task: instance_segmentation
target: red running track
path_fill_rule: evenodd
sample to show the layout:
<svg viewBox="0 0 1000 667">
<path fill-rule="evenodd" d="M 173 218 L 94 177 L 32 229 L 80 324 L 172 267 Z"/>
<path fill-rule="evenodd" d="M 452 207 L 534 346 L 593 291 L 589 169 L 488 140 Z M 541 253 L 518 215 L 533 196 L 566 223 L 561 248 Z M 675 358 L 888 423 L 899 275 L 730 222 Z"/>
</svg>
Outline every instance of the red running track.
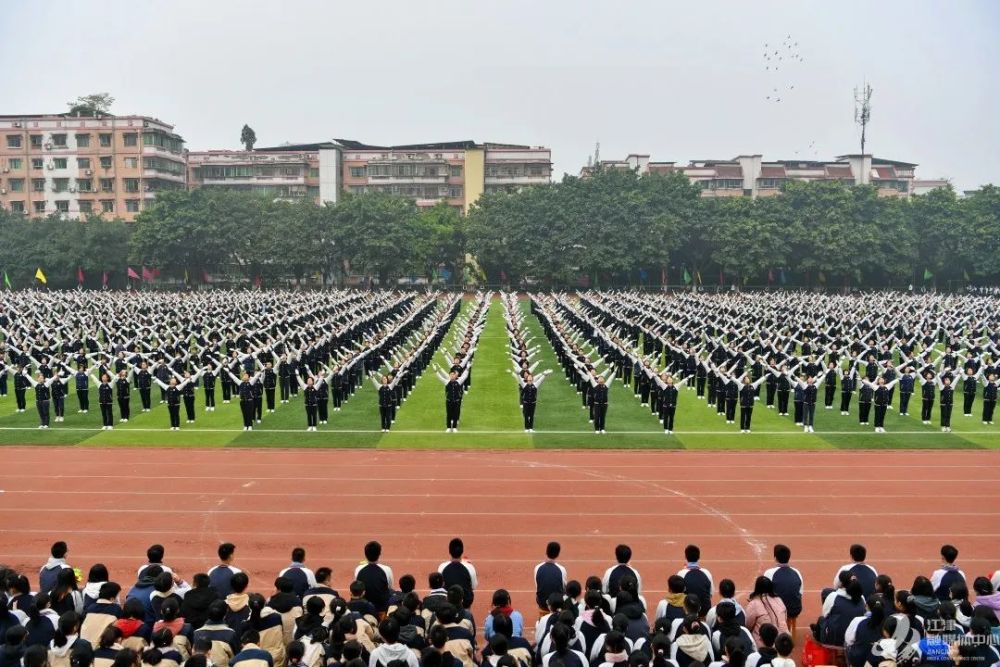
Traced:
<svg viewBox="0 0 1000 667">
<path fill-rule="evenodd" d="M 620 541 L 631 545 L 650 607 L 665 594 L 666 578 L 684 565 L 683 546 L 697 542 L 715 579 L 732 578 L 744 599 L 756 575 L 772 565 L 771 548 L 778 541 L 789 545 L 807 588 L 803 621 L 819 614 L 819 590 L 830 585 L 852 542 L 867 544 L 870 562 L 904 588 L 937 567 L 939 545 L 949 541 L 960 549 L 960 564 L 970 578 L 1000 569 L 1000 454 L 989 452 L 866 451 L 862 452 L 522 451 L 242 450 L 115 449 L 9 447 L 2 450 L 0 561 L 28 573 L 33 582 L 53 540 L 69 542 L 71 563 L 85 571 L 95 562 L 105 562 L 115 580 L 129 587 L 150 543 L 166 545 L 166 563 L 186 577 L 215 565 L 215 548 L 222 540 L 237 543 L 237 565 L 249 573 L 252 589 L 267 593 L 294 546 L 304 546 L 309 567 L 332 566 L 336 588 L 345 594 L 366 541 L 377 538 L 395 575 L 415 574 L 420 592 L 426 590 L 426 575 L 447 557 L 447 540 L 460 535 L 480 576 L 475 611 L 478 620 L 486 614 L 493 589 L 507 587 L 527 620 L 534 617 L 532 572 L 550 538 L 560 541 L 571 579 L 599 575 L 613 562 L 613 549 Z"/>
</svg>

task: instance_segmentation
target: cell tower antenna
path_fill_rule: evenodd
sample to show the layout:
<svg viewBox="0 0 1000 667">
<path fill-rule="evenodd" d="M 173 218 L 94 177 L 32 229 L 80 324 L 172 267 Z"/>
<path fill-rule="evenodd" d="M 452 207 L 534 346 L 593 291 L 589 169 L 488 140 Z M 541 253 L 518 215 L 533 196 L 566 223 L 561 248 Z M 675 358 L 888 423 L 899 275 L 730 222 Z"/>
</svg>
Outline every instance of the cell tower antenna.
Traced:
<svg viewBox="0 0 1000 667">
<path fill-rule="evenodd" d="M 866 130 L 871 118 L 871 97 L 873 91 L 871 85 L 866 82 L 861 89 L 855 88 L 854 94 L 855 102 L 855 111 L 854 118 L 855 122 L 861 129 L 861 154 L 865 154 L 867 135 Z"/>
</svg>

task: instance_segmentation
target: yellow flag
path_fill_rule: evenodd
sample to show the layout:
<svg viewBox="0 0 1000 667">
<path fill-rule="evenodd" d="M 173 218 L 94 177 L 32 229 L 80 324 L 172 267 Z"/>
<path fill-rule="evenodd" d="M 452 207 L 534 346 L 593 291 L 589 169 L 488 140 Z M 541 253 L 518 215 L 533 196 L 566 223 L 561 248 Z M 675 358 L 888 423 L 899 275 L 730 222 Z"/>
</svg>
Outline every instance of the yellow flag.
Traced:
<svg viewBox="0 0 1000 667">
<path fill-rule="evenodd" d="M 47 280 L 45 275 L 40 266 L 36 271 L 35 278 L 44 284 L 47 284 Z"/>
</svg>

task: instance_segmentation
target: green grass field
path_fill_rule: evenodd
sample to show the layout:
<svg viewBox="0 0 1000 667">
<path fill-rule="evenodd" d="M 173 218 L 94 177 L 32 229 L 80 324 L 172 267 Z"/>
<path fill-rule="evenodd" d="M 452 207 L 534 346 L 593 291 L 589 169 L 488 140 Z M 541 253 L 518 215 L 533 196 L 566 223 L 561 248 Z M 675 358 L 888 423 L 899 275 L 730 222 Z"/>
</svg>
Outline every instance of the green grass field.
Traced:
<svg viewBox="0 0 1000 667">
<path fill-rule="evenodd" d="M 68 396 L 66 421 L 40 431 L 30 389 L 26 413 L 16 414 L 13 390 L 0 403 L 0 445 L 34 444 L 104 446 L 416 448 L 608 448 L 673 449 L 1000 448 L 1000 427 L 983 425 L 978 418 L 981 406 L 977 399 L 973 418 L 962 417 L 959 404 L 952 419 L 953 433 L 941 433 L 938 425 L 924 426 L 917 418 L 888 413 L 884 435 L 858 425 L 856 395 L 850 416 L 841 416 L 838 410 L 817 410 L 814 434 L 803 434 L 790 418 L 779 417 L 760 402 L 754 412 L 752 434 L 739 434 L 738 424 L 729 425 L 691 391 L 682 390 L 673 435 L 665 435 L 657 419 L 620 382 L 612 385 L 606 435 L 595 435 L 573 386 L 567 382 L 536 319 L 528 313 L 528 304 L 522 301 L 526 325 L 542 346 L 538 370 L 556 370 L 540 387 L 534 434 L 524 433 L 518 402 L 517 383 L 507 370 L 511 368 L 501 303 L 493 301 L 474 361 L 471 390 L 463 402 L 460 433 L 444 433 L 443 387 L 429 368 L 400 410 L 391 433 L 380 433 L 375 391 L 370 382 L 315 432 L 307 432 L 301 396 L 267 414 L 253 432 L 243 432 L 238 403 L 222 404 L 218 388 L 216 413 L 204 413 L 202 393 L 197 392 L 198 417 L 195 424 L 182 423 L 180 432 L 169 432 L 166 408 L 155 403 L 159 395 L 155 389 L 153 411 L 137 414 L 138 394 L 132 395 L 133 417 L 128 424 L 115 423 L 114 431 L 101 431 L 94 389 L 91 393 L 90 414 L 78 414 L 76 396 Z M 451 331 L 445 339 L 449 350 L 455 331 Z M 438 351 L 436 361 L 444 366 L 444 359 Z M 920 407 L 911 402 L 911 411 Z"/>
</svg>

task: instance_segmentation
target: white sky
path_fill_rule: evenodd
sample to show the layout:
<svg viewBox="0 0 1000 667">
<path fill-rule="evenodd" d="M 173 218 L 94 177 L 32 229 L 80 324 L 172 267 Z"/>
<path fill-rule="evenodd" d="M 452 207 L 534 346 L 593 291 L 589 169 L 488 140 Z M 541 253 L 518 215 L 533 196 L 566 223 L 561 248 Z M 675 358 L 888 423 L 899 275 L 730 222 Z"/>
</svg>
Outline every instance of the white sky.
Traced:
<svg viewBox="0 0 1000 667">
<path fill-rule="evenodd" d="M 192 150 L 239 147 L 240 128 L 247 122 L 256 130 L 259 146 L 343 137 L 379 144 L 475 139 L 549 146 L 553 149 L 554 176 L 578 172 L 599 139 L 602 158 L 620 158 L 630 152 L 649 153 L 653 159 L 678 162 L 761 152 L 766 159 L 825 158 L 858 151 L 852 90 L 866 79 L 875 87 L 869 149 L 876 156 L 919 163 L 918 178 L 948 177 L 962 190 L 1000 179 L 1000 1 L 796 1 L 643 2 L 570 0 L 325 2 L 192 0 L 111 2 L 3 0 L 0 16 L 0 62 L 3 66 L 0 114 L 59 112 L 77 95 L 108 90 L 118 99 L 112 112 L 152 115 L 174 124 Z M 775 73 L 764 69 L 763 44 L 779 45 L 789 34 L 806 61 Z M 774 87 L 784 88 L 780 104 L 766 102 Z"/>
</svg>

